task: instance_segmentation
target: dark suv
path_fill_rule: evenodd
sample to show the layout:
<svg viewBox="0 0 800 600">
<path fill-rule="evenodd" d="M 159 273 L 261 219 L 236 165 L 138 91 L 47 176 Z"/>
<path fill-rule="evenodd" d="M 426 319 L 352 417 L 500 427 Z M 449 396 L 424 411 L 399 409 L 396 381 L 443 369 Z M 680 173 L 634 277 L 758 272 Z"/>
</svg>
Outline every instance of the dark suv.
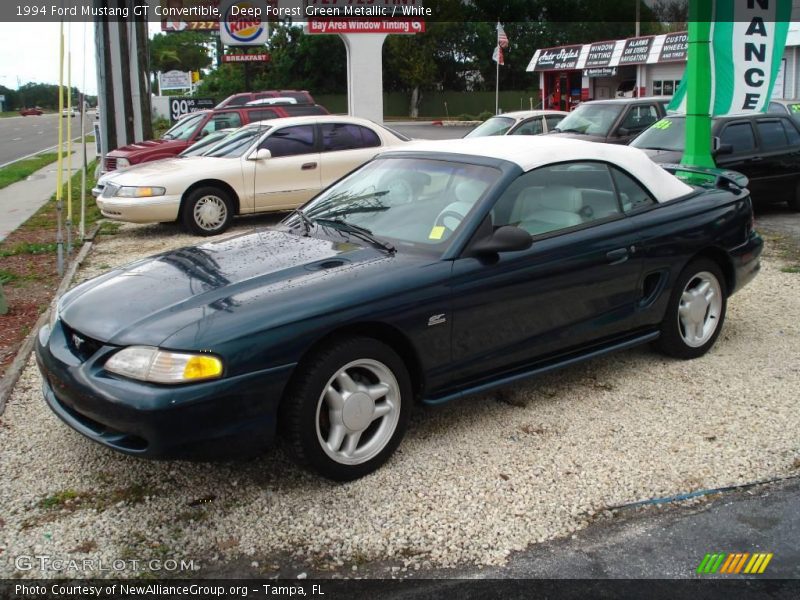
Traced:
<svg viewBox="0 0 800 600">
<path fill-rule="evenodd" d="M 218 104 L 215 108 L 219 109 L 225 107 L 244 106 L 253 101 L 271 98 L 289 98 L 295 100 L 297 104 L 310 105 L 316 104 L 309 91 L 302 90 L 267 90 L 265 91 L 239 93 L 230 96 Z"/>
<path fill-rule="evenodd" d="M 141 163 L 175 156 L 209 133 L 223 129 L 237 128 L 252 122 L 285 117 L 322 115 L 329 114 L 327 110 L 318 105 L 298 104 L 280 104 L 282 105 L 232 107 L 195 112 L 184 117 L 158 139 L 134 143 L 114 150 L 106 155 L 103 171 L 107 172 Z"/>
<path fill-rule="evenodd" d="M 717 142 L 708 141 L 716 148 L 712 152 L 718 167 L 741 172 L 749 178 L 749 187 L 754 203 L 764 203 L 786 201 L 792 209 L 800 211 L 800 130 L 792 118 L 787 115 L 765 114 L 760 113 L 744 116 L 717 117 L 712 120 L 712 135 Z M 685 149 L 685 117 L 681 115 L 671 115 L 659 121 L 633 141 L 630 145 L 642 149 L 657 163 L 679 163 Z"/>
<path fill-rule="evenodd" d="M 584 102 L 565 117 L 549 135 L 556 135 L 592 141 L 619 144 L 627 144 L 637 135 L 666 114 L 666 105 L 671 98 L 659 97 L 661 98 L 623 98 Z"/>
</svg>

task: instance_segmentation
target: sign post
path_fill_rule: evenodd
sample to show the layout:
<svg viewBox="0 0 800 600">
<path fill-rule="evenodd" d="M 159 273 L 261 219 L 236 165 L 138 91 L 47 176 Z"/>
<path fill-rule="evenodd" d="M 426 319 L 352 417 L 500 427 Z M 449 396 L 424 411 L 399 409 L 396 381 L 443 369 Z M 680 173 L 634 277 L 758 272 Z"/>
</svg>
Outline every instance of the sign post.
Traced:
<svg viewBox="0 0 800 600">
<path fill-rule="evenodd" d="M 716 167 L 711 151 L 711 125 L 710 108 L 712 77 L 709 48 L 710 42 L 712 11 L 711 2 L 691 0 L 689 8 L 688 41 L 688 58 L 685 77 L 687 89 L 692 89 L 692 93 L 687 95 L 686 104 L 686 130 L 685 151 L 680 164 L 706 167 Z"/>
</svg>

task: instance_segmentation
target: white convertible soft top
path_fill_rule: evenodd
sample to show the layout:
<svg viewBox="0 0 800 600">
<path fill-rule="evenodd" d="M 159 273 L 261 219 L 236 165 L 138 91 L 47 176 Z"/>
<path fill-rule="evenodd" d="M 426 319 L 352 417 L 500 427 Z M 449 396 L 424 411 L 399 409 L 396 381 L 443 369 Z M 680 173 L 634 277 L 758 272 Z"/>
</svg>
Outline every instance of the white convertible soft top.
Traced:
<svg viewBox="0 0 800 600">
<path fill-rule="evenodd" d="M 633 176 L 646 186 L 659 203 L 667 202 L 692 192 L 692 188 L 656 164 L 641 150 L 627 146 L 593 142 L 546 135 L 531 136 L 499 136 L 446 140 L 417 141 L 392 148 L 387 153 L 411 151 L 461 154 L 500 159 L 515 163 L 525 171 L 563 161 L 598 160 L 616 165 Z"/>
</svg>

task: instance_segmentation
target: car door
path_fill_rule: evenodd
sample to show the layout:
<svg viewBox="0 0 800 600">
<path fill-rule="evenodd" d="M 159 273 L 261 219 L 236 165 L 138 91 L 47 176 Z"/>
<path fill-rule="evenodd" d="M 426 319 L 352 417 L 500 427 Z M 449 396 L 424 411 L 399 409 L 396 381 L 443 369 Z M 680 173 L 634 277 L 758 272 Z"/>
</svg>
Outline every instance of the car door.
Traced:
<svg viewBox="0 0 800 600">
<path fill-rule="evenodd" d="M 755 202 L 769 194 L 769 186 L 765 184 L 764 178 L 767 173 L 764 169 L 763 159 L 760 154 L 753 128 L 749 119 L 743 118 L 721 122 L 719 134 L 721 152 L 716 153 L 715 160 L 717 167 L 734 170 L 742 173 L 748 177 L 749 181 L 748 187 Z"/>
<path fill-rule="evenodd" d="M 523 228 L 533 236 L 532 246 L 526 251 L 502 253 L 492 260 L 466 256 L 455 261 L 453 271 L 453 357 L 456 386 L 478 378 L 513 369 L 605 339 L 611 339 L 624 333 L 634 320 L 639 294 L 642 265 L 637 253 L 638 233 L 633 223 L 624 215 L 608 166 L 598 162 L 573 162 L 539 169 L 523 174 L 505 190 L 488 217 L 494 228 L 509 224 Z"/>
<path fill-rule="evenodd" d="M 352 123 L 342 122 L 323 122 L 318 125 L 321 143 L 321 180 L 323 188 L 337 180 L 374 157 L 380 150 L 382 143 L 380 137 L 372 130 L 364 126 Z"/>
<path fill-rule="evenodd" d="M 765 117 L 755 118 L 755 126 L 760 152 L 761 162 L 759 166 L 763 171 L 763 177 L 760 186 L 765 198 L 772 200 L 788 200 L 795 195 L 797 182 L 800 177 L 798 170 L 800 163 L 800 147 L 797 143 L 796 136 L 797 131 L 787 118 Z M 788 137 L 795 133 L 795 143 L 791 145 Z M 787 126 L 792 127 L 787 132 Z"/>
<path fill-rule="evenodd" d="M 276 128 L 259 144 L 258 149 L 268 149 L 272 156 L 265 160 L 249 160 L 244 163 L 249 166 L 254 183 L 255 211 L 291 209 L 307 201 L 320 191 L 320 155 L 318 150 L 314 123 Z"/>
</svg>

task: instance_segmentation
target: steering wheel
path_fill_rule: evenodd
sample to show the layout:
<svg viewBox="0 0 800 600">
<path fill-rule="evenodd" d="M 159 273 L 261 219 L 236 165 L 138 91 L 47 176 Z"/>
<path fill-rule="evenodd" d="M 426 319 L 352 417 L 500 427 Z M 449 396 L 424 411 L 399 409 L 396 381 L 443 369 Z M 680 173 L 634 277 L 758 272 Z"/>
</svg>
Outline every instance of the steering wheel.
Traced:
<svg viewBox="0 0 800 600">
<path fill-rule="evenodd" d="M 388 191 L 387 198 L 392 204 L 407 204 L 411 202 L 415 199 L 415 195 L 414 190 L 410 182 L 402 178 L 397 178 L 388 182 L 383 187 Z"/>
</svg>

